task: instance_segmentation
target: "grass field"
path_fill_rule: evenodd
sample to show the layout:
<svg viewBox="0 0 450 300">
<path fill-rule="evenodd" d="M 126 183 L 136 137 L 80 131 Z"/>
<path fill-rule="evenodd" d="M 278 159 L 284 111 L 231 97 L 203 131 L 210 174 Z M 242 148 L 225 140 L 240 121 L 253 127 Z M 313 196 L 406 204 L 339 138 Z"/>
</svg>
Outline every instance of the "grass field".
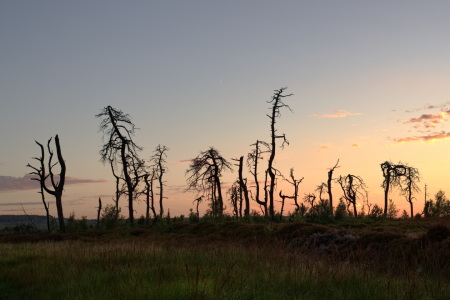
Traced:
<svg viewBox="0 0 450 300">
<path fill-rule="evenodd" d="M 0 242 L 0 299 L 450 299 L 450 232 L 447 219 L 430 222 L 406 220 L 401 221 L 386 221 L 369 224 L 354 222 L 327 226 L 304 223 L 280 224 L 249 224 L 237 222 L 186 224 L 174 224 L 166 227 L 164 232 L 149 227 L 116 229 L 110 231 L 90 230 L 83 233 L 62 235 L 58 234 L 2 234 Z"/>
</svg>

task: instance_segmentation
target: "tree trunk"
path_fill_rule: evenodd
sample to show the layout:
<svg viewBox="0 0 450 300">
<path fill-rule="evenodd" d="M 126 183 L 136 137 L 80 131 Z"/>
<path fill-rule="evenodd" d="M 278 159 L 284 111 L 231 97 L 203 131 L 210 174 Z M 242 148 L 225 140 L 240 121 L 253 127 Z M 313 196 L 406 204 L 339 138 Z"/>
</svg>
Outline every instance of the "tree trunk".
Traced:
<svg viewBox="0 0 450 300">
<path fill-rule="evenodd" d="M 250 204 L 247 186 L 243 178 L 243 162 L 244 156 L 241 156 L 239 162 L 239 182 L 241 190 L 244 196 L 245 202 L 244 216 L 247 217 L 249 217 L 250 213 Z"/>
<path fill-rule="evenodd" d="M 388 175 L 386 180 L 386 184 L 384 194 L 384 217 L 387 217 L 388 205 L 388 197 L 390 185 L 390 176 Z"/>
<path fill-rule="evenodd" d="M 102 202 L 100 196 L 98 200 L 99 204 L 97 214 L 97 222 L 96 227 L 99 228 L 100 226 L 100 218 L 102 206 Z"/>
<path fill-rule="evenodd" d="M 55 194 L 56 205 L 57 209 L 58 220 L 59 224 L 60 232 L 65 233 L 66 231 L 64 216 L 63 212 L 62 201 L 62 195 L 60 194 Z"/>
</svg>

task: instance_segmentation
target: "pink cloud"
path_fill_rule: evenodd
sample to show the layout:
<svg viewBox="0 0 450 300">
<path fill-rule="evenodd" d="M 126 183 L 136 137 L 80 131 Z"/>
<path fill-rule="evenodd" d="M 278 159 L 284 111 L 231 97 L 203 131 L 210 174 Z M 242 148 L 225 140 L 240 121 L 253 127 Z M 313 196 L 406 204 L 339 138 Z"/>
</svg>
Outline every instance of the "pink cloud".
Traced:
<svg viewBox="0 0 450 300">
<path fill-rule="evenodd" d="M 22 177 L 0 176 L 0 192 L 6 192 L 13 191 L 26 190 L 39 189 L 39 184 L 36 180 L 31 180 L 34 176 L 30 175 L 26 175 Z M 107 182 L 107 180 L 101 179 L 97 180 L 91 179 L 86 179 L 71 177 L 66 176 L 66 180 L 65 184 L 70 185 L 92 183 L 98 183 Z"/>
<path fill-rule="evenodd" d="M 399 139 L 397 139 L 393 140 L 397 143 L 416 142 L 420 141 L 427 142 L 434 142 L 439 140 L 443 140 L 450 139 L 450 132 L 439 132 L 441 133 L 436 133 L 429 135 L 421 136 L 407 137 Z"/>
<path fill-rule="evenodd" d="M 311 114 L 310 117 L 323 118 L 344 118 L 350 116 L 362 115 L 360 114 L 362 113 L 354 113 L 348 112 L 344 110 L 333 110 L 333 113 L 329 114 Z"/>
<path fill-rule="evenodd" d="M 183 160 L 179 161 L 173 164 L 177 167 L 178 166 L 182 166 L 188 164 L 192 162 L 192 160 Z"/>
<path fill-rule="evenodd" d="M 357 148 L 361 147 L 361 144 L 357 143 L 354 143 L 354 145 L 353 143 L 351 147 L 353 148 Z"/>
<path fill-rule="evenodd" d="M 402 123 L 407 124 L 416 123 L 420 123 L 415 125 L 414 124 L 414 128 L 419 128 L 421 125 L 426 128 L 433 128 L 442 123 L 446 123 L 450 122 L 450 119 L 446 118 L 450 115 L 450 110 L 446 110 L 436 114 L 422 114 L 421 116 L 404 121 L 402 121 Z"/>
</svg>

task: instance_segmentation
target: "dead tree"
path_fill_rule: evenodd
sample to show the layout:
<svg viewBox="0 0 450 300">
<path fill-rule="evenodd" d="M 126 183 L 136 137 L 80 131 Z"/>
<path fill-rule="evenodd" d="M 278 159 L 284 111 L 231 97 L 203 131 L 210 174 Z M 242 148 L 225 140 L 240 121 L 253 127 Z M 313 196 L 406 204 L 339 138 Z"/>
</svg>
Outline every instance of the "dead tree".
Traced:
<svg viewBox="0 0 450 300">
<path fill-rule="evenodd" d="M 63 158 L 58 135 L 56 135 L 55 140 L 56 152 L 58 161 L 54 163 L 53 160 L 54 153 L 50 146 L 52 138 L 49 139 L 47 145 L 47 150 L 49 154 L 48 165 L 48 174 L 46 173 L 45 160 L 45 153 L 43 145 L 36 141 L 35 141 L 41 150 L 41 157 L 33 158 L 40 162 L 40 167 L 34 167 L 29 164 L 27 166 L 35 171 L 30 173 L 39 177 L 31 179 L 39 181 L 41 188 L 41 193 L 44 190 L 55 197 L 60 232 L 66 232 L 62 201 L 62 196 L 64 188 L 66 169 L 65 162 Z M 60 169 L 60 173 L 56 176 L 53 171 L 53 168 L 59 164 Z M 46 209 L 48 224 L 48 229 L 50 229 L 49 223 L 48 204 L 43 203 Z M 54 189 L 49 189 L 46 184 L 48 177 L 53 188 Z"/>
<path fill-rule="evenodd" d="M 277 118 L 281 117 L 280 109 L 287 108 L 292 111 L 288 105 L 283 102 L 283 98 L 285 98 L 293 95 L 294 94 L 282 95 L 286 88 L 280 88 L 279 90 L 275 90 L 273 96 L 268 102 L 271 106 L 271 114 L 266 115 L 270 118 L 270 131 L 271 135 L 270 150 L 270 156 L 268 162 L 267 172 L 270 179 L 270 183 L 268 189 L 269 211 L 270 216 L 273 221 L 275 217 L 274 202 L 274 197 L 276 177 L 276 171 L 273 166 L 276 153 L 276 143 L 277 139 L 282 139 L 282 143 L 281 147 L 283 148 L 285 144 L 289 144 L 284 134 L 282 135 L 278 135 L 275 126 Z"/>
<path fill-rule="evenodd" d="M 255 184 L 255 200 L 258 204 L 264 208 L 264 214 L 267 218 L 268 213 L 266 197 L 264 197 L 264 200 L 260 200 L 260 186 L 258 178 L 258 164 L 259 160 L 263 159 L 262 154 L 269 152 L 269 145 L 265 142 L 257 140 L 256 143 L 251 145 L 256 147 L 248 154 L 247 159 L 247 165 L 249 168 L 249 172 L 253 175 Z M 262 149 L 263 146 L 267 149 Z"/>
<path fill-rule="evenodd" d="M 283 178 L 286 181 L 294 187 L 294 193 L 292 197 L 286 197 L 294 200 L 294 203 L 296 207 L 297 211 L 300 210 L 300 206 L 298 202 L 298 196 L 299 188 L 299 184 L 303 181 L 304 177 L 303 177 L 300 179 L 295 179 L 294 172 L 294 168 L 291 168 L 290 171 L 290 179 Z M 281 196 L 281 191 L 280 193 L 280 198 Z"/>
<path fill-rule="evenodd" d="M 234 216 L 235 216 L 237 220 L 239 217 L 242 217 L 242 194 L 241 189 L 238 181 L 237 181 L 228 189 L 227 194 L 229 195 L 229 199 L 232 206 Z"/>
<path fill-rule="evenodd" d="M 157 220 L 157 216 L 154 204 L 154 194 L 153 183 L 155 179 L 156 175 L 156 171 L 153 167 L 150 172 L 145 173 L 143 178 L 145 183 L 145 187 L 143 192 L 145 196 L 146 206 L 146 220 L 148 224 L 150 220 L 150 210 L 152 211 L 154 220 Z"/>
<path fill-rule="evenodd" d="M 128 197 L 129 219 L 130 224 L 134 225 L 134 217 L 133 202 L 136 191 L 137 183 L 139 182 L 139 178 L 133 178 L 134 174 L 136 174 L 137 166 L 131 165 L 134 163 L 141 165 L 141 161 L 138 156 L 138 152 L 143 149 L 133 142 L 133 137 L 135 130 L 135 126 L 132 122 L 128 114 L 125 114 L 121 111 L 111 107 L 112 106 L 107 106 L 100 113 L 95 116 L 102 119 L 99 130 L 103 132 L 103 139 L 107 141 L 100 151 L 101 160 L 103 163 L 110 162 L 118 163 L 121 165 L 122 169 L 120 173 L 126 186 L 126 192 Z"/>
<path fill-rule="evenodd" d="M 401 191 L 404 196 L 405 196 L 407 201 L 410 205 L 410 214 L 412 219 L 414 216 L 413 206 L 413 202 L 416 198 L 412 195 L 416 192 L 420 192 L 420 188 L 417 184 L 420 180 L 420 175 L 418 169 L 413 167 L 407 166 L 405 175 L 403 176 L 401 182 L 400 180 Z"/>
<path fill-rule="evenodd" d="M 318 192 L 319 194 L 319 200 L 321 201 L 325 200 L 322 197 L 323 194 L 325 189 L 327 189 L 328 186 L 327 185 L 325 182 L 322 182 L 321 184 L 316 187 L 315 192 Z"/>
<path fill-rule="evenodd" d="M 116 218 L 117 220 L 119 217 L 119 213 L 120 209 L 119 205 L 119 201 L 122 194 L 125 194 L 125 187 L 121 184 L 121 180 L 122 178 L 117 174 L 115 169 L 116 169 L 115 163 L 113 159 L 109 159 L 111 170 L 113 175 L 115 179 L 115 197 L 113 200 L 115 204 L 115 208 Z"/>
<path fill-rule="evenodd" d="M 357 217 L 357 208 L 356 206 L 357 200 L 362 198 L 364 201 L 364 198 L 367 193 L 366 186 L 362 178 L 356 175 L 349 174 L 345 177 L 341 176 L 336 180 L 340 185 L 343 192 L 343 195 L 347 202 L 353 206 L 353 213 L 354 217 Z"/>
<path fill-rule="evenodd" d="M 388 207 L 389 193 L 390 189 L 395 187 L 400 186 L 401 178 L 406 175 L 407 166 L 400 163 L 395 165 L 390 162 L 386 161 L 380 165 L 382 170 L 384 179 L 382 185 L 384 189 L 384 211 L 383 213 L 385 217 L 387 217 L 388 211 Z"/>
<path fill-rule="evenodd" d="M 202 201 L 203 197 L 204 196 L 201 196 L 197 198 L 192 202 L 195 203 L 196 201 L 196 214 L 199 221 L 200 219 L 199 210 L 199 206 Z"/>
<path fill-rule="evenodd" d="M 41 199 L 43 203 L 45 211 L 46 211 L 46 218 L 47 228 L 48 232 L 51 232 L 50 223 L 49 204 L 45 199 L 44 189 L 42 184 L 40 184 L 40 191 L 37 193 L 41 194 Z M 41 182 L 42 170 L 38 168 L 34 167 L 29 164 L 26 166 L 36 170 L 33 172 L 28 173 L 32 175 L 36 175 L 39 177 L 34 177 L 30 179 Z M 41 157 L 39 158 L 33 158 L 39 161 L 43 158 Z"/>
<path fill-rule="evenodd" d="M 332 192 L 332 188 L 331 186 L 333 173 L 336 168 L 338 168 L 339 159 L 338 159 L 334 167 L 330 168 L 328 172 L 327 189 L 328 194 L 331 214 L 333 214 L 333 201 Z"/>
<path fill-rule="evenodd" d="M 290 199 L 294 199 L 294 196 L 288 196 L 283 194 L 281 190 L 280 189 L 279 195 L 282 200 L 281 201 L 281 206 L 280 217 L 280 221 L 282 221 L 283 213 L 284 209 L 285 201 L 286 198 Z M 300 209 L 299 206 L 298 209 Z"/>
<path fill-rule="evenodd" d="M 304 199 L 305 203 L 306 201 L 310 206 L 310 211 L 313 211 L 315 209 L 315 205 L 316 195 L 313 193 L 306 194 L 305 192 L 303 200 Z"/>
<path fill-rule="evenodd" d="M 153 165 L 155 166 L 155 170 L 157 174 L 156 178 L 157 178 L 159 185 L 159 217 L 162 218 L 164 214 L 163 201 L 164 198 L 168 198 L 163 196 L 163 190 L 165 185 L 163 179 L 164 174 L 168 171 L 167 170 L 166 164 L 168 162 L 164 159 L 168 156 L 166 152 L 170 149 L 165 146 L 158 145 L 155 150 L 153 155 L 150 160 Z"/>
<path fill-rule="evenodd" d="M 238 159 L 231 159 L 238 162 L 239 163 L 235 166 L 238 166 L 238 178 L 237 183 L 239 186 L 239 195 L 240 211 L 242 208 L 242 202 L 245 201 L 244 215 L 245 217 L 249 217 L 250 213 L 250 203 L 249 192 L 247 186 L 247 178 L 243 178 L 243 166 L 244 156 L 242 156 Z M 241 218 L 242 217 L 242 213 L 240 213 Z"/>
<path fill-rule="evenodd" d="M 211 207 L 213 216 L 222 216 L 224 208 L 221 184 L 222 173 L 227 170 L 232 171 L 231 164 L 224 158 L 220 154 L 215 148 L 211 147 L 207 150 L 202 152 L 195 158 L 191 160 L 191 163 L 186 171 L 188 187 L 187 190 L 196 190 L 202 193 L 208 193 L 211 201 Z"/>
<path fill-rule="evenodd" d="M 98 200 L 99 205 L 97 209 L 97 220 L 96 227 L 99 228 L 100 224 L 100 218 L 102 207 L 102 202 L 100 196 Z"/>
</svg>

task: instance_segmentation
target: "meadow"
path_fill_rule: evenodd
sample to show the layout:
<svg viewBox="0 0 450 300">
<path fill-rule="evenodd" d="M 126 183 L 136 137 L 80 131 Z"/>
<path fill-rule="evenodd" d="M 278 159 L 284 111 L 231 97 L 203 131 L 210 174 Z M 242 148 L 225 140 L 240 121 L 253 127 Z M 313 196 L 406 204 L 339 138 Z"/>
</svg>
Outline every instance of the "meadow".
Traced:
<svg viewBox="0 0 450 300">
<path fill-rule="evenodd" d="M 2 232 L 0 236 L 0 299 L 450 299 L 450 218 L 423 219 L 417 220 L 378 220 L 374 221 L 352 220 L 324 225 L 303 222 L 285 223 L 228 221 L 224 222 L 174 223 L 155 226 L 125 227 L 108 230 L 90 229 L 80 232 L 62 234 Z"/>
</svg>

